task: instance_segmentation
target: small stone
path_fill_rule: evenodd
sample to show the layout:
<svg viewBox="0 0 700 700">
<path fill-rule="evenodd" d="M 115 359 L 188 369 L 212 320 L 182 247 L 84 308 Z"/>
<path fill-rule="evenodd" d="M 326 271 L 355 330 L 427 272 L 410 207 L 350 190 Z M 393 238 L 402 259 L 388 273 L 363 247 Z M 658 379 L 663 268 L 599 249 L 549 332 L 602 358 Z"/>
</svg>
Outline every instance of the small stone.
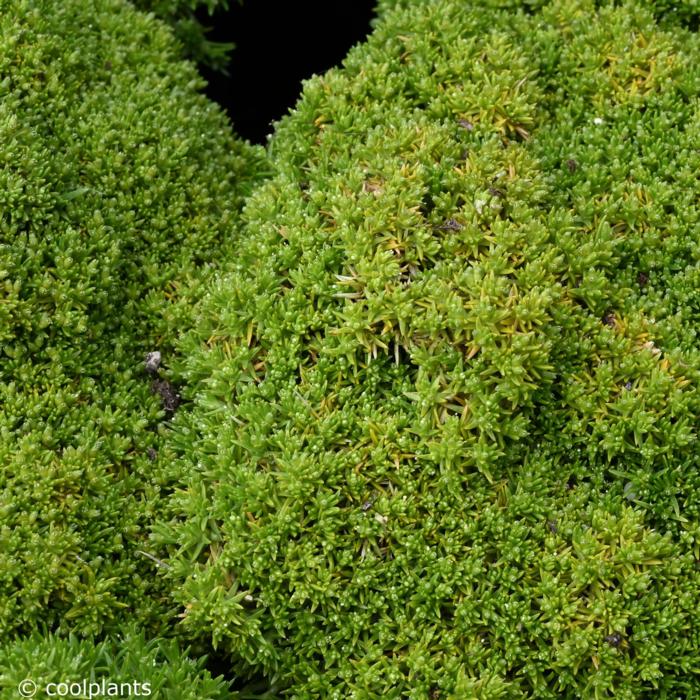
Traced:
<svg viewBox="0 0 700 700">
<path fill-rule="evenodd" d="M 616 323 L 616 319 L 614 314 L 612 313 L 608 313 L 603 319 L 603 323 L 604 323 L 610 327 L 614 327 Z"/>
<path fill-rule="evenodd" d="M 614 632 L 614 633 L 606 636 L 605 641 L 609 644 L 614 647 L 619 647 L 622 642 L 622 635 L 618 632 Z"/>
<path fill-rule="evenodd" d="M 151 389 L 153 393 L 158 393 L 161 398 L 163 407 L 166 411 L 171 413 L 175 411 L 179 405 L 181 398 L 171 383 L 166 380 L 160 380 L 156 379 L 152 384 Z"/>
<path fill-rule="evenodd" d="M 629 391 L 631 390 L 633 385 L 632 384 L 629 380 L 627 383 L 626 381 L 625 388 L 628 392 Z"/>
<path fill-rule="evenodd" d="M 462 229 L 464 227 L 454 219 L 448 219 L 442 226 L 438 227 L 443 230 L 448 230 L 457 231 Z"/>
<path fill-rule="evenodd" d="M 155 461 L 157 457 L 157 453 L 155 449 L 151 447 L 147 447 L 147 453 L 148 457 L 151 461 Z"/>
<path fill-rule="evenodd" d="M 465 119 L 458 119 L 458 124 L 463 128 L 471 132 L 474 128 L 472 123 L 469 121 Z"/>
<path fill-rule="evenodd" d="M 161 353 L 158 351 L 154 351 L 147 354 L 145 360 L 145 367 L 146 371 L 150 374 L 156 374 L 158 370 L 161 363 Z"/>
</svg>

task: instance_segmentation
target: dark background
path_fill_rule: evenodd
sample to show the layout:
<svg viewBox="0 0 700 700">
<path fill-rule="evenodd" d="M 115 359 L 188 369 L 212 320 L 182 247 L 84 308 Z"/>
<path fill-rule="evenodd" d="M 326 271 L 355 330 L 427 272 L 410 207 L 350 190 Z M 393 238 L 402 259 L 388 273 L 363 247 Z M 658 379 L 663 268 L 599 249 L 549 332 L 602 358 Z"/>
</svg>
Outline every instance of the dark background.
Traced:
<svg viewBox="0 0 700 700">
<path fill-rule="evenodd" d="M 206 94 L 226 110 L 238 135 L 257 143 L 265 143 L 267 135 L 272 131 L 271 122 L 280 118 L 295 104 L 301 93 L 301 80 L 340 64 L 350 48 L 365 39 L 371 30 L 370 21 L 373 17 L 374 0 L 354 0 L 350 2 L 321 2 L 316 0 L 291 2 L 263 0 L 230 0 L 230 9 L 210 16 L 203 9 L 197 15 L 204 26 L 213 28 L 208 35 L 209 40 L 236 43 L 228 67 L 228 77 L 204 68 L 201 72 L 209 84 Z"/>
</svg>

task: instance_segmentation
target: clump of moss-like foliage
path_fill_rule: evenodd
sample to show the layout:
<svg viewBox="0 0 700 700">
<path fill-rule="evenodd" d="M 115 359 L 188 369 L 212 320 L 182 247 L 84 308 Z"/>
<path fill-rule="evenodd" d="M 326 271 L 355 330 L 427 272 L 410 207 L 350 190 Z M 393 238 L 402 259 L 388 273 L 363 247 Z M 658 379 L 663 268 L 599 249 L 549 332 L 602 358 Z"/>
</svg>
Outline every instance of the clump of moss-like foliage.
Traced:
<svg viewBox="0 0 700 700">
<path fill-rule="evenodd" d="M 369 42 L 352 50 L 342 68 L 309 80 L 294 113 L 279 125 L 270 148 L 276 174 L 249 198 L 244 215 L 246 227 L 230 271 L 215 283 L 201 306 L 198 329 L 183 340 L 177 372 L 196 408 L 174 427 L 173 445 L 194 472 L 174 501 L 181 518 L 155 529 L 188 635 L 207 636 L 230 655 L 234 673 L 265 672 L 279 691 L 294 698 L 621 698 L 694 697 L 698 691 L 699 497 L 697 418 L 700 412 L 698 209 L 700 46 L 697 35 L 658 20 L 644 3 L 571 0 L 533 3 L 388 2 Z"/>
<path fill-rule="evenodd" d="M 71 635 L 64 637 L 37 634 L 0 646 L 0 699 L 15 700 L 21 696 L 17 690 L 24 686 L 26 698 L 35 688 L 37 697 L 67 696 L 62 684 L 74 687 L 68 697 L 148 697 L 172 700 L 230 700 L 238 696 L 229 691 L 226 683 L 220 678 L 213 678 L 203 666 L 205 659 L 192 660 L 182 651 L 174 640 L 146 640 L 142 630 L 127 624 L 113 640 L 96 642 Z M 87 689 L 86 695 L 79 691 L 81 686 Z M 35 685 L 22 686 L 28 680 Z"/>
<path fill-rule="evenodd" d="M 0 641 L 41 628 L 83 636 L 101 634 L 128 619 L 151 631 L 164 630 L 175 612 L 156 573 L 165 564 L 152 554 L 148 541 L 149 524 L 162 510 L 162 497 L 173 477 L 161 432 L 178 403 L 178 390 L 166 377 L 176 335 L 190 323 L 190 300 L 197 296 L 197 284 L 229 249 L 244 196 L 262 167 L 261 153 L 231 136 L 225 116 L 198 92 L 203 84 L 192 65 L 177 60 L 178 46 L 166 25 L 118 0 L 14 0 L 3 2 L 0 17 Z M 162 362 L 150 377 L 144 370 L 144 356 L 159 350 Z"/>
<path fill-rule="evenodd" d="M 232 43 L 216 42 L 206 38 L 210 28 L 204 26 L 198 19 L 196 14 L 196 10 L 205 10 L 210 17 L 218 10 L 224 10 L 228 8 L 229 4 L 228 0 L 131 0 L 134 5 L 142 10 L 152 12 L 171 26 L 175 35 L 180 42 L 185 56 L 198 63 L 222 72 L 226 72 L 226 66 L 230 51 L 236 46 Z"/>
</svg>

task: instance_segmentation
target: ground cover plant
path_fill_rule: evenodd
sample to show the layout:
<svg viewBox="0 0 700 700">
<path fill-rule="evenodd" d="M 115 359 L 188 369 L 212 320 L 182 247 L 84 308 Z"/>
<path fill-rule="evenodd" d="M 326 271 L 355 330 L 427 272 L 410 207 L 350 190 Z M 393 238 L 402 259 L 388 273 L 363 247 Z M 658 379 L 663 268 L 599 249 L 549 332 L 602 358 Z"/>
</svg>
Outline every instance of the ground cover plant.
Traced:
<svg viewBox="0 0 700 700">
<path fill-rule="evenodd" d="M 204 25 L 199 20 L 195 12 L 205 10 L 210 18 L 215 12 L 228 9 L 229 5 L 228 0 L 133 0 L 133 4 L 140 9 L 151 12 L 171 26 L 176 37 L 181 42 L 184 55 L 188 58 L 200 64 L 225 72 L 230 51 L 234 49 L 234 44 L 211 41 L 206 37 L 210 27 Z"/>
<path fill-rule="evenodd" d="M 295 111 L 278 125 L 269 149 L 275 173 L 246 200 L 243 234 L 228 272 L 218 278 L 200 304 L 196 331 L 184 335 L 173 370 L 195 408 L 174 420 L 171 444 L 188 476 L 171 502 L 177 517 L 154 528 L 153 537 L 182 616 L 181 630 L 229 654 L 233 674 L 265 673 L 275 693 L 292 698 L 700 698 L 698 619 L 698 385 L 698 169 L 700 46 L 687 17 L 676 22 L 661 3 L 576 1 L 467 3 L 438 1 L 381 3 L 382 15 L 367 43 L 352 50 L 342 67 L 308 81 Z"/>
<path fill-rule="evenodd" d="M 492 0 L 484 3 L 381 0 L 374 34 L 337 69 L 308 81 L 298 104 L 270 141 L 271 178 L 261 152 L 234 140 L 221 113 L 197 93 L 202 83 L 181 53 L 216 62 L 199 29 L 187 34 L 197 2 L 142 2 L 146 15 L 122 0 L 0 0 L 0 697 L 14 697 L 23 677 L 41 683 L 82 678 L 150 682 L 162 698 L 236 697 L 204 667 L 203 651 L 214 649 L 228 661 L 231 679 L 266 678 L 267 698 L 700 698 L 698 471 L 698 164 L 700 57 L 695 3 Z"/>
<path fill-rule="evenodd" d="M 103 640 L 96 643 L 73 636 L 44 635 L 36 633 L 3 646 L 0 667 L 0 699 L 14 700 L 19 697 L 18 689 L 23 687 L 25 697 L 30 696 L 35 689 L 37 697 L 55 696 L 84 697 L 128 697 L 132 696 L 166 698 L 174 700 L 230 700 L 236 696 L 230 693 L 222 678 L 214 679 L 204 667 L 205 658 L 193 659 L 180 649 L 174 640 L 146 640 L 143 631 L 133 625 L 127 625 L 110 641 Z M 68 693 L 62 683 L 73 687 Z"/>
<path fill-rule="evenodd" d="M 235 238 L 242 199 L 262 171 L 263 153 L 235 139 L 222 112 L 200 94 L 203 83 L 192 64 L 179 60 L 181 46 L 164 23 L 120 0 L 3 0 L 0 4 L 0 670 L 14 677 L 13 658 L 36 641 L 21 641 L 30 632 L 56 632 L 45 644 L 58 650 L 66 633 L 74 633 L 79 649 L 88 649 L 94 636 L 120 634 L 126 620 L 148 637 L 171 634 L 169 625 L 177 613 L 155 571 L 166 564 L 152 556 L 148 536 L 151 521 L 159 516 L 173 475 L 162 434 L 181 400 L 167 373 L 176 335 L 190 323 L 190 299 Z"/>
</svg>

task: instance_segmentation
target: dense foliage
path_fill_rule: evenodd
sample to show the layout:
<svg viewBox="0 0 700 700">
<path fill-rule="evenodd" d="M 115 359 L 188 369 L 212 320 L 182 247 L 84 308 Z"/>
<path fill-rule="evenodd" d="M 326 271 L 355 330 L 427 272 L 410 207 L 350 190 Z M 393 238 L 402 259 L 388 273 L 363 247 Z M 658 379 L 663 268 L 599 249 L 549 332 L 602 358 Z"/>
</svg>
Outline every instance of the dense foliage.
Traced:
<svg viewBox="0 0 700 700">
<path fill-rule="evenodd" d="M 15 697 L 18 684 L 99 678 L 153 683 L 158 698 L 226 698 L 233 694 L 169 636 L 228 655 L 232 678 L 266 676 L 272 698 L 700 698 L 700 574 L 699 329 L 700 51 L 696 2 L 546 0 L 381 0 L 373 35 L 350 53 L 343 66 L 308 81 L 295 111 L 280 123 L 269 147 L 272 177 L 261 152 L 232 138 L 224 116 L 198 93 L 203 83 L 178 53 L 215 64 L 224 59 L 195 22 L 195 8 L 225 6 L 225 0 L 136 0 L 142 14 L 124 0 L 0 0 L 0 697 Z"/>
<path fill-rule="evenodd" d="M 27 679 L 32 683 L 25 692 L 36 689 L 36 698 L 61 695 L 71 697 L 147 697 L 171 700 L 229 700 L 237 696 L 229 692 L 227 685 L 221 678 L 214 679 L 203 667 L 204 659 L 192 660 L 172 641 L 157 640 L 147 641 L 142 632 L 131 626 L 127 626 L 113 639 L 100 641 L 82 640 L 72 635 L 67 637 L 32 635 L 26 638 L 0 646 L 0 700 L 15 700 L 19 697 L 18 690 Z M 72 692 L 69 696 L 60 684 L 67 684 L 75 690 L 83 684 L 88 693 Z"/>
<path fill-rule="evenodd" d="M 180 517 L 153 530 L 183 614 L 183 630 L 230 653 L 235 674 L 263 671 L 279 692 L 293 698 L 647 698 L 700 696 L 698 473 L 697 419 L 700 409 L 698 218 L 700 51 L 697 35 L 659 17 L 643 3 L 578 1 L 473 3 L 387 1 L 370 40 L 352 51 L 342 67 L 308 81 L 294 113 L 279 125 L 269 148 L 276 174 L 247 199 L 244 232 L 229 272 L 218 279 L 200 306 L 197 330 L 185 336 L 175 369 L 194 412 L 175 418 L 171 443 L 191 475 L 172 499 Z"/>
<path fill-rule="evenodd" d="M 164 629 L 175 612 L 156 573 L 166 565 L 153 557 L 148 540 L 149 525 L 162 509 L 162 496 L 173 478 L 162 431 L 178 402 L 177 389 L 166 380 L 175 336 L 189 323 L 190 305 L 178 301 L 197 297 L 197 284 L 231 247 L 243 198 L 262 163 L 260 152 L 232 138 L 224 115 L 198 92 L 203 83 L 191 64 L 177 60 L 178 47 L 166 25 L 118 0 L 2 0 L 0 16 L 0 640 L 41 627 L 84 635 L 101 633 L 125 616 L 151 629 Z M 150 375 L 143 370 L 146 352 L 160 351 L 163 364 Z"/>
<path fill-rule="evenodd" d="M 234 47 L 234 43 L 226 43 L 211 41 L 207 37 L 210 27 L 203 25 L 197 17 L 196 10 L 206 10 L 209 16 L 213 15 L 217 10 L 226 10 L 229 6 L 229 0 L 131 0 L 134 5 L 142 10 L 152 12 L 171 26 L 177 38 L 182 44 L 184 55 L 198 63 L 225 72 L 229 54 Z"/>
</svg>

